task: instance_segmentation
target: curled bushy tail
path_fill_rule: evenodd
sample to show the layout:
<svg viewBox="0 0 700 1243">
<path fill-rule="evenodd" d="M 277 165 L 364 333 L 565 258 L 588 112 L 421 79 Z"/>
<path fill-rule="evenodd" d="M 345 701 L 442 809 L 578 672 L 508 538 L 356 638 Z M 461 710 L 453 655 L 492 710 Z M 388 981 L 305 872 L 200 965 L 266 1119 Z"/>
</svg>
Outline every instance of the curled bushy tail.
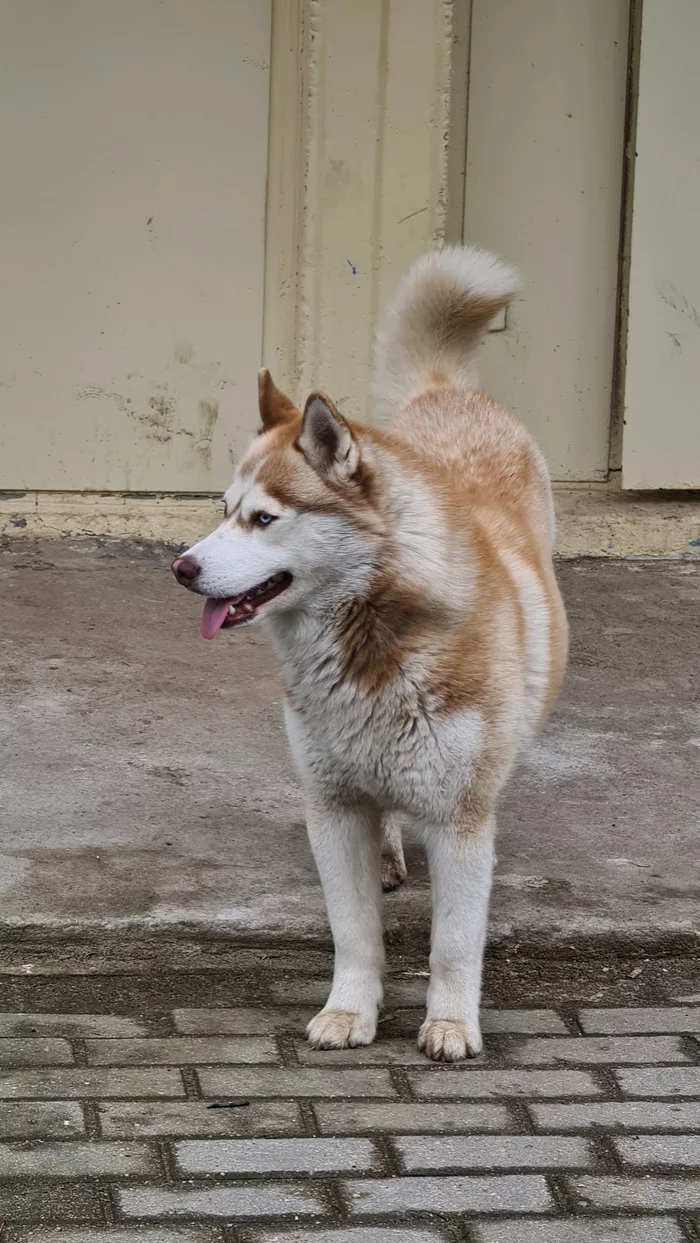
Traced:
<svg viewBox="0 0 700 1243">
<path fill-rule="evenodd" d="M 424 254 L 411 268 L 403 279 L 377 333 L 375 351 L 375 367 L 372 391 L 376 421 L 384 421 L 402 404 L 435 382 L 438 376 L 445 382 L 473 388 L 477 382 L 473 359 L 488 324 L 509 301 L 519 286 L 516 273 L 489 253 L 470 247 L 450 246 Z"/>
</svg>

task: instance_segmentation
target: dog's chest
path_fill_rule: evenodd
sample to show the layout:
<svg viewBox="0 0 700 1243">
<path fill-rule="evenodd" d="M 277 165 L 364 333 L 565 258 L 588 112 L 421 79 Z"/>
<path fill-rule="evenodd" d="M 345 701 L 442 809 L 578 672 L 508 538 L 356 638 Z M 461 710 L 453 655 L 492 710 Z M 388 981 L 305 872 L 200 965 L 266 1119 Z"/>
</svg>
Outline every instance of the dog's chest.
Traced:
<svg viewBox="0 0 700 1243">
<path fill-rule="evenodd" d="M 425 817 L 449 816 L 469 780 L 482 742 L 483 724 L 478 714 L 468 712 L 446 718 L 435 711 L 432 704 L 411 679 L 396 679 L 375 696 L 330 675 L 320 677 L 297 669 L 292 680 L 287 670 L 287 728 L 292 750 L 300 770 L 331 797 L 369 796 L 384 808 L 397 808 Z"/>
</svg>

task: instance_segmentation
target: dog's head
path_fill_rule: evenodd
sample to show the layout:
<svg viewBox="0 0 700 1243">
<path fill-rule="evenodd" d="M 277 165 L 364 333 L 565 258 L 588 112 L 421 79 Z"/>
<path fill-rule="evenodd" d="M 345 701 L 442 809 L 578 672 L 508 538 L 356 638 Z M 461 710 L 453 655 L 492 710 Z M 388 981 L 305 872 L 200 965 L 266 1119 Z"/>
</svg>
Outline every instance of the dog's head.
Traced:
<svg viewBox="0 0 700 1243">
<path fill-rule="evenodd" d="M 206 598 L 200 630 L 204 638 L 213 638 L 221 627 L 246 625 L 281 611 L 326 609 L 363 590 L 371 574 L 383 526 L 373 500 L 373 472 L 357 431 L 324 395 L 314 392 L 307 400 L 303 415 L 275 385 L 266 369 L 259 374 L 259 406 L 263 429 L 246 453 L 224 498 L 225 516 L 219 527 L 173 562 L 172 569 L 181 584 Z"/>
</svg>

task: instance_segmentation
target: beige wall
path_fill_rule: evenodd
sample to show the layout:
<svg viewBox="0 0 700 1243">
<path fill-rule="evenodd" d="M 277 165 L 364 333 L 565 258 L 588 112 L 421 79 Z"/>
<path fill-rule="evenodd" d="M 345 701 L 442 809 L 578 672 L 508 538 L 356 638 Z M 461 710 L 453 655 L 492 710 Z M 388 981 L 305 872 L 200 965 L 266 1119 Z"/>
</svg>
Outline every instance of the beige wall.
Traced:
<svg viewBox="0 0 700 1243">
<path fill-rule="evenodd" d="M 522 294 L 508 311 L 506 331 L 489 336 L 480 375 L 482 384 L 520 416 L 541 443 L 555 480 L 600 480 L 607 476 L 615 337 L 630 0 L 473 0 L 472 13 L 464 239 L 494 250 L 516 264 L 522 276 Z"/>
<path fill-rule="evenodd" d="M 255 426 L 255 372 L 261 356 L 271 0 L 0 0 L 0 268 L 3 288 L 0 317 L 0 487 L 192 492 L 221 490 L 243 440 Z"/>
<path fill-rule="evenodd" d="M 626 488 L 700 489 L 700 69 L 700 5 L 697 0 L 643 0 L 635 175 L 632 220 L 629 308 L 623 444 L 623 481 Z"/>
<path fill-rule="evenodd" d="M 524 293 L 486 344 L 482 381 L 526 420 L 544 447 L 556 480 L 594 482 L 607 476 L 617 289 L 629 0 L 287 0 L 0 0 L 0 175 L 0 265 L 7 288 L 0 307 L 0 531 L 177 535 L 177 523 L 210 525 L 210 502 L 148 500 L 154 493 L 218 495 L 256 421 L 253 393 L 260 357 L 298 400 L 315 384 L 325 385 L 351 416 L 367 417 L 373 323 L 406 266 L 428 246 L 462 238 L 490 247 L 519 264 Z M 685 155 L 696 146 L 698 96 L 687 30 L 697 17 L 693 0 L 678 0 L 678 22 L 665 19 L 663 0 L 645 0 L 646 34 L 633 247 L 625 482 L 637 486 L 698 485 L 694 395 L 699 362 L 688 309 L 700 304 L 692 293 L 696 186 Z M 648 256 L 657 251 L 679 298 L 661 306 Z M 655 171 L 663 166 L 685 194 L 665 199 Z M 71 490 L 114 491 L 114 499 L 70 496 Z"/>
</svg>

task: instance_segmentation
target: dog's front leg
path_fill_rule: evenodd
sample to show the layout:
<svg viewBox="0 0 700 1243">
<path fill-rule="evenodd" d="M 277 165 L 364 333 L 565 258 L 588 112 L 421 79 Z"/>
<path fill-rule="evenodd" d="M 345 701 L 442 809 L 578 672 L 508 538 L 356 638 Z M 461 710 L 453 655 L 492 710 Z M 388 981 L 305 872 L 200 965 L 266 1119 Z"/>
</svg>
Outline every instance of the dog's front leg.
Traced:
<svg viewBox="0 0 700 1243">
<path fill-rule="evenodd" d="M 492 816 L 478 821 L 471 818 L 453 824 L 431 826 L 425 837 L 431 875 L 433 912 L 427 1016 L 419 1035 L 419 1045 L 432 1059 L 450 1061 L 476 1056 L 482 1049 L 479 1019 L 482 968 L 493 863 L 495 824 Z"/>
<path fill-rule="evenodd" d="M 316 1048 L 340 1048 L 371 1043 L 376 1033 L 378 1007 L 381 1001 L 384 951 L 381 925 L 380 815 L 372 806 L 320 801 L 313 799 L 307 810 L 309 838 L 323 887 L 335 948 L 335 963 L 332 989 L 325 1007 L 307 1026 L 309 1042 Z"/>
</svg>

